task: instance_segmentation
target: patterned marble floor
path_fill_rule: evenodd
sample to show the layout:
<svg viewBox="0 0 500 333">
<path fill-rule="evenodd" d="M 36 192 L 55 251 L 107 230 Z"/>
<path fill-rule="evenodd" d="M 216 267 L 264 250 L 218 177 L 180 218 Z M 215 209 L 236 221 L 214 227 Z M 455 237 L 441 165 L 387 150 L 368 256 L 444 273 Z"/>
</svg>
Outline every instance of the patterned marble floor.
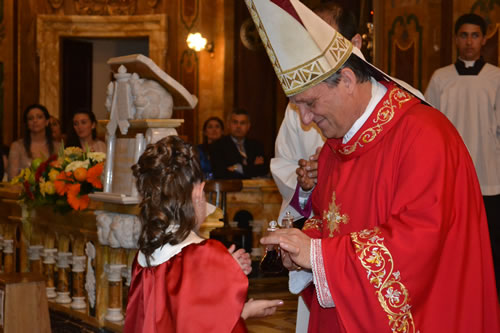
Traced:
<svg viewBox="0 0 500 333">
<path fill-rule="evenodd" d="M 295 332 L 296 315 L 297 307 L 297 296 L 292 294 L 288 290 L 288 276 L 276 277 L 252 278 L 249 281 L 249 288 L 248 297 L 256 299 L 283 299 L 284 305 L 278 308 L 277 312 L 272 316 L 264 318 L 248 319 L 246 323 L 249 333 L 272 333 Z"/>
</svg>

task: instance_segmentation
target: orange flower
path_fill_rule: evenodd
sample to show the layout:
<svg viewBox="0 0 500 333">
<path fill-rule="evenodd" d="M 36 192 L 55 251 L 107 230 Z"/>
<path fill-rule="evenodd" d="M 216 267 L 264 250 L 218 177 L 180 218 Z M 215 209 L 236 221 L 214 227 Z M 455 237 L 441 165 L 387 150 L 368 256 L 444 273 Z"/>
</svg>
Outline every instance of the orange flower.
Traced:
<svg viewBox="0 0 500 333">
<path fill-rule="evenodd" d="M 102 189 L 102 184 L 100 178 L 101 175 L 103 171 L 103 163 L 99 163 L 89 169 L 87 173 L 87 182 L 89 182 L 94 187 L 98 189 Z"/>
<path fill-rule="evenodd" d="M 56 191 L 58 195 L 62 196 L 68 192 L 68 186 L 71 185 L 71 181 L 72 181 L 71 177 L 71 173 L 67 173 L 63 171 L 57 176 L 57 177 L 55 181 L 54 182 L 54 186 Z"/>
<path fill-rule="evenodd" d="M 89 204 L 90 200 L 88 195 L 80 195 L 80 185 L 79 183 L 77 184 L 72 184 L 68 185 L 67 200 L 71 207 L 75 210 L 83 210 L 87 208 Z"/>
<path fill-rule="evenodd" d="M 58 159 L 56 160 L 55 160 L 51 162 L 50 163 L 49 165 L 54 168 L 61 168 L 62 166 L 62 164 L 60 160 Z"/>
</svg>

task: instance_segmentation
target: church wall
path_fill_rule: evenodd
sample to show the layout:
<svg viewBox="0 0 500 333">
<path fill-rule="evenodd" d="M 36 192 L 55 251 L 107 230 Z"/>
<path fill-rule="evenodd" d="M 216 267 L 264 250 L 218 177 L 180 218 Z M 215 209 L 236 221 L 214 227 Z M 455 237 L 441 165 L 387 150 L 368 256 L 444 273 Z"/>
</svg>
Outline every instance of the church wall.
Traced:
<svg viewBox="0 0 500 333">
<path fill-rule="evenodd" d="M 225 104 L 224 100 L 225 56 L 225 25 L 220 23 L 227 21 L 224 10 L 225 0 L 204 1 L 196 0 L 178 0 L 174 1 L 158 0 L 131 0 L 116 2 L 69 0 L 38 0 L 10 1 L 0 0 L 1 17 L 0 24 L 0 70 L 3 66 L 2 85 L 3 99 L 1 103 L 2 134 L 3 140 L 7 145 L 22 135 L 22 124 L 21 119 L 22 111 L 27 105 L 39 101 L 40 94 L 39 85 L 39 62 L 36 39 L 36 17 L 41 14 L 62 16 L 73 15 L 134 15 L 167 14 L 167 45 L 165 62 L 158 65 L 174 78 L 186 86 L 190 92 L 198 96 L 199 103 L 196 109 L 176 111 L 174 117 L 185 118 L 185 124 L 179 129 L 179 133 L 193 143 L 201 139 L 201 126 L 204 120 L 213 114 L 223 117 Z M 215 41 L 215 50 L 213 58 L 207 51 L 196 53 L 188 49 L 186 42 L 187 33 L 199 31 L 210 41 Z M 200 113 L 200 122 L 197 120 Z"/>
<path fill-rule="evenodd" d="M 376 42 L 377 52 L 382 62 L 377 64 L 391 75 L 404 80 L 424 92 L 433 73 L 436 69 L 454 62 L 456 58 L 456 54 L 454 34 L 454 24 L 457 18 L 465 13 L 472 12 L 480 15 L 493 25 L 500 21 L 500 4 L 487 0 L 405 0 L 401 1 L 389 0 L 383 0 L 378 10 L 378 26 L 383 26 L 383 31 L 378 33 Z"/>
<path fill-rule="evenodd" d="M 240 38 L 240 28 L 247 15 L 243 2 L 228 0 L 155 0 L 125 0 L 113 3 L 115 7 L 106 7 L 106 1 L 90 0 L 32 0 L 14 1 L 0 0 L 0 116 L 3 142 L 8 144 L 22 135 L 22 110 L 28 105 L 39 100 L 39 60 L 36 41 L 36 18 L 38 14 L 53 15 L 94 15 L 126 14 L 134 15 L 163 14 L 167 15 L 167 43 L 165 62 L 159 66 L 199 97 L 199 104 L 195 110 L 177 110 L 173 117 L 185 119 L 185 123 L 178 132 L 193 143 L 201 143 L 203 122 L 210 116 L 218 116 L 224 120 L 231 110 L 236 106 L 248 108 L 254 121 L 250 136 L 262 139 L 270 156 L 274 150 L 274 139 L 282 119 L 287 100 L 282 93 L 263 50 L 255 52 L 245 49 Z M 486 17 L 489 22 L 495 23 L 500 21 L 500 6 L 490 0 L 372 0 L 375 11 L 375 56 L 374 63 L 392 75 L 401 77 L 424 92 L 434 70 L 453 61 L 455 57 L 453 23 L 461 13 L 473 11 Z M 185 40 L 189 32 L 200 32 L 215 45 L 213 54 L 203 51 L 196 53 L 188 48 Z M 314 7 L 321 0 L 311 0 L 303 2 Z"/>
<path fill-rule="evenodd" d="M 15 62 L 14 41 L 14 7 L 14 3 L 11 1 L 0 0 L 0 128 L 1 130 L 0 143 L 10 143 L 14 137 L 12 131 L 4 130 L 17 122 L 17 118 L 12 110 L 14 109 L 15 101 L 13 92 L 15 88 L 15 82 L 13 72 Z"/>
<path fill-rule="evenodd" d="M 377 52 L 382 58 L 383 69 L 389 74 L 405 81 L 423 92 L 436 65 L 439 66 L 441 48 L 441 26 L 435 23 L 441 21 L 441 1 L 437 0 L 424 1 L 420 0 L 407 0 L 401 1 L 385 0 L 383 4 L 383 14 L 379 21 L 375 23 L 375 28 L 382 26 L 384 30 L 376 36 L 382 39 L 376 41 Z"/>
</svg>

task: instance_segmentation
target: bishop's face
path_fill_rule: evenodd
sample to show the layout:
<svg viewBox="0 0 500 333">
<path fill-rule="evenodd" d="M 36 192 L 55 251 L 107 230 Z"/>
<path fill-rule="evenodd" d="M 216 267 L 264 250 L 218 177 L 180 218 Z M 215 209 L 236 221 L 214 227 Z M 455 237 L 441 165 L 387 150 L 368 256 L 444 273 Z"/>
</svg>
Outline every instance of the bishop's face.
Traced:
<svg viewBox="0 0 500 333">
<path fill-rule="evenodd" d="M 481 52 L 481 48 L 486 44 L 486 39 L 482 32 L 480 26 L 473 24 L 463 24 L 459 29 L 456 34 L 455 40 L 458 53 L 460 59 L 468 61 L 474 61 L 480 58 Z"/>
<path fill-rule="evenodd" d="M 328 138 L 342 138 L 352 126 L 358 117 L 353 106 L 352 101 L 346 89 L 345 83 L 342 78 L 337 86 L 333 87 L 325 83 L 321 83 L 302 92 L 291 97 L 290 101 L 298 107 L 303 122 L 306 126 L 313 122 L 321 129 L 323 135 Z"/>
</svg>

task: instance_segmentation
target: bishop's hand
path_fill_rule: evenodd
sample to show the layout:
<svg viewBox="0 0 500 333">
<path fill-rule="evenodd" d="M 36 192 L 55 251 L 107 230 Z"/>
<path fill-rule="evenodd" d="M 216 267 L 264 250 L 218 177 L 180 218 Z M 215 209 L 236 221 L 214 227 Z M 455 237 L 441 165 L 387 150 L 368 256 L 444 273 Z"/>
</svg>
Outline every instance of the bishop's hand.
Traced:
<svg viewBox="0 0 500 333">
<path fill-rule="evenodd" d="M 310 254 L 311 242 L 311 238 L 298 229 L 294 228 L 288 229 L 279 229 L 260 239 L 261 244 L 268 245 L 279 245 L 284 255 L 284 259 L 283 264 L 287 269 L 291 270 L 295 269 L 299 266 L 306 269 L 311 269 Z"/>
</svg>

